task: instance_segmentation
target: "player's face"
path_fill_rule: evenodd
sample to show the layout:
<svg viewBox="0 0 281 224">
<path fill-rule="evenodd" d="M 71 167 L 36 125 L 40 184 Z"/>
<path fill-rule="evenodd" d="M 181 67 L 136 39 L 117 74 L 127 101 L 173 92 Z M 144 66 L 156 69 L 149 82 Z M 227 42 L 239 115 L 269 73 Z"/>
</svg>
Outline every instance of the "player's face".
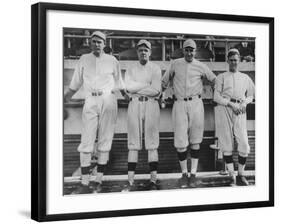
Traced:
<svg viewBox="0 0 281 224">
<path fill-rule="evenodd" d="M 186 47 L 188 48 L 184 48 L 183 51 L 184 57 L 187 62 L 192 62 L 192 61 L 195 56 L 195 49 L 190 47 Z"/>
<path fill-rule="evenodd" d="M 91 49 L 95 55 L 100 55 L 100 54 L 105 46 L 104 40 L 96 36 L 94 36 L 91 40 Z"/>
<path fill-rule="evenodd" d="M 236 72 L 238 67 L 238 66 L 240 60 L 239 55 L 235 54 L 236 55 L 233 55 L 228 58 L 229 70 L 233 72 Z"/>
<path fill-rule="evenodd" d="M 145 46 L 143 45 L 142 45 L 138 47 L 137 52 L 138 58 L 141 64 L 143 64 L 147 63 L 148 60 L 149 62 L 149 58 L 151 54 L 151 50 Z"/>
</svg>

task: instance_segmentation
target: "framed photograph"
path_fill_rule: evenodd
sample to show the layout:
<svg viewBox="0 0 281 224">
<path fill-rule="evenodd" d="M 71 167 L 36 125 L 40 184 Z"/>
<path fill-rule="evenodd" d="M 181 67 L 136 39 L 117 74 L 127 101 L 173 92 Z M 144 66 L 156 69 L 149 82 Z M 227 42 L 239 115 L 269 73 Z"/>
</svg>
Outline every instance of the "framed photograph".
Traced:
<svg viewBox="0 0 281 224">
<path fill-rule="evenodd" d="M 184 212 L 274 206 L 274 18 L 157 10 L 46 3 L 32 4 L 32 202 L 31 215 L 33 220 L 46 221 Z"/>
</svg>

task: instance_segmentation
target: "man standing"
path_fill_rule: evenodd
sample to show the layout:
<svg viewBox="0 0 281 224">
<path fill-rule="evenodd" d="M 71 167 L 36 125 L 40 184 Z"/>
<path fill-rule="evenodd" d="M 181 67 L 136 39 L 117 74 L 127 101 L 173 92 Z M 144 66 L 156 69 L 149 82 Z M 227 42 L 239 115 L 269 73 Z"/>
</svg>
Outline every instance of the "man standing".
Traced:
<svg viewBox="0 0 281 224">
<path fill-rule="evenodd" d="M 80 155 L 80 159 L 82 179 L 81 184 L 73 193 L 74 194 L 100 192 L 103 174 L 109 158 L 109 153 L 111 147 L 117 115 L 117 101 L 116 97 L 113 93 L 120 88 L 122 82 L 119 65 L 118 61 L 112 56 L 104 53 L 103 49 L 105 45 L 106 38 L 105 34 L 99 31 L 95 31 L 91 37 L 91 48 L 92 52 L 81 56 L 75 69 L 73 77 L 68 90 L 66 91 L 64 99 L 67 103 L 75 93 L 83 85 L 85 92 L 85 102 L 82 114 L 82 127 L 81 142 L 78 148 Z M 98 158 L 97 173 L 96 178 L 92 186 L 89 185 L 90 177 L 91 153 L 93 152 L 95 140 L 98 132 L 98 140 L 97 144 Z"/>
<path fill-rule="evenodd" d="M 196 177 L 199 155 L 200 144 L 203 138 L 204 124 L 204 108 L 201 96 L 203 89 L 203 85 L 202 78 L 206 78 L 213 83 L 216 77 L 208 67 L 194 58 L 196 50 L 196 43 L 191 39 L 187 39 L 183 45 L 183 51 L 184 57 L 174 60 L 166 71 L 162 79 L 162 88 L 166 89 L 171 82 L 174 90 L 175 100 L 173 107 L 172 114 L 174 133 L 174 145 L 177 150 L 180 165 L 182 173 L 182 177 L 179 181 L 180 188 L 184 188 L 188 186 L 193 187 L 197 187 L 198 183 Z M 190 179 L 188 178 L 187 159 L 187 146 L 190 145 L 191 163 L 191 172 Z"/>
<path fill-rule="evenodd" d="M 144 131 L 145 147 L 148 152 L 148 159 L 151 177 L 149 187 L 150 190 L 157 190 L 157 173 L 158 159 L 159 133 L 160 110 L 157 98 L 160 94 L 161 88 L 161 71 L 159 66 L 149 61 L 149 58 L 151 54 L 151 43 L 146 40 L 140 40 L 137 45 L 137 53 L 139 61 L 136 65 L 129 68 L 126 73 L 125 80 L 126 89 L 130 96 L 130 100 L 128 108 L 128 165 L 128 184 L 123 191 L 132 191 L 134 188 L 134 177 L 136 166 L 138 159 L 138 151 L 142 149 L 142 137 Z"/>
<path fill-rule="evenodd" d="M 218 103 L 218 105 L 216 109 L 219 119 L 216 119 L 216 125 L 217 129 L 216 131 L 218 139 L 219 147 L 223 152 L 225 162 L 230 175 L 232 176 L 233 180 L 238 185 L 247 186 L 248 182 L 244 175 L 244 171 L 247 157 L 249 153 L 250 149 L 248 142 L 247 129 L 246 120 L 247 122 L 246 113 L 246 106 L 253 101 L 255 89 L 253 82 L 247 75 L 238 71 L 238 65 L 240 61 L 240 52 L 236 49 L 230 49 L 227 56 L 228 56 L 229 71 L 219 74 L 216 80 L 214 96 L 214 101 Z M 238 146 L 238 175 L 235 179 L 234 172 L 234 167 L 232 155 L 234 144 L 234 136 Z"/>
</svg>

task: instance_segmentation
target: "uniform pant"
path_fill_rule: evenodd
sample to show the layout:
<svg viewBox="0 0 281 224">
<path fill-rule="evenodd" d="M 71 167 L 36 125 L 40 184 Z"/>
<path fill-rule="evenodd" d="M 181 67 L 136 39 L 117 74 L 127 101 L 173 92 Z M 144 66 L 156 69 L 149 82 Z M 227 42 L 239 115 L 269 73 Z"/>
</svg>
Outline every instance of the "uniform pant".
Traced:
<svg viewBox="0 0 281 224">
<path fill-rule="evenodd" d="M 117 102 L 115 94 L 106 94 L 99 96 L 90 96 L 85 99 L 85 103 L 83 108 L 82 117 L 82 126 L 83 124 L 82 130 L 81 143 L 78 148 L 78 152 L 92 153 L 94 149 L 95 140 L 97 135 L 97 129 L 98 133 L 97 150 L 101 152 L 110 152 L 111 148 L 117 116 Z"/>
<path fill-rule="evenodd" d="M 242 114 L 236 115 L 230 107 L 219 105 L 215 107 L 216 118 L 218 119 L 215 120 L 216 132 L 218 139 L 219 148 L 223 151 L 224 155 L 231 155 L 234 148 L 234 136 L 238 146 L 238 152 L 244 156 L 247 156 L 250 151 L 250 147 L 248 143 L 247 128 L 246 117 L 246 113 Z"/>
<path fill-rule="evenodd" d="M 200 144 L 203 138 L 204 124 L 204 108 L 202 100 L 199 98 L 194 99 L 186 101 L 182 100 L 178 100 L 174 102 L 172 113 L 173 126 L 174 132 L 174 146 L 177 148 L 186 148 L 189 144 Z"/>
<path fill-rule="evenodd" d="M 142 102 L 137 99 L 139 98 L 133 98 L 130 102 L 128 108 L 128 121 L 127 125 L 128 131 L 128 150 L 142 150 L 142 133 L 144 130 L 145 146 L 146 149 L 157 149 L 159 145 L 159 134 L 160 114 L 160 110 L 159 105 L 157 101 L 153 99 L 149 99 L 148 101 L 144 101 Z"/>
</svg>

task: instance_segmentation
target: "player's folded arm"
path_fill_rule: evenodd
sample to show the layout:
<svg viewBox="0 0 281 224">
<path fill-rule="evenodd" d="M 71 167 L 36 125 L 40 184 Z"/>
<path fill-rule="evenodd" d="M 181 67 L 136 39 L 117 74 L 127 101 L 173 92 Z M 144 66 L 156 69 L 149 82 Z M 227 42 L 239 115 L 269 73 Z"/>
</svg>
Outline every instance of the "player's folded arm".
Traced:
<svg viewBox="0 0 281 224">
<path fill-rule="evenodd" d="M 160 68 L 155 68 L 155 71 L 153 73 L 151 84 L 145 88 L 137 92 L 140 93 L 138 94 L 145 95 L 151 97 L 158 97 L 160 95 L 161 91 L 161 72 Z"/>
<path fill-rule="evenodd" d="M 142 83 L 137 81 L 133 79 L 131 74 L 131 70 L 130 69 L 126 72 L 125 77 L 125 85 L 124 83 L 125 88 L 128 93 L 136 93 L 141 90 L 147 87 L 148 85 L 149 84 Z"/>
<path fill-rule="evenodd" d="M 147 87 L 137 92 L 139 94 L 151 97 L 158 97 L 160 95 L 160 91 L 154 88 L 154 87 L 148 86 L 150 87 Z"/>
<path fill-rule="evenodd" d="M 147 87 L 148 87 L 148 85 L 144 83 L 137 82 L 132 80 L 128 81 L 127 81 L 125 85 L 126 85 L 126 90 L 130 93 L 136 93 Z"/>
</svg>

